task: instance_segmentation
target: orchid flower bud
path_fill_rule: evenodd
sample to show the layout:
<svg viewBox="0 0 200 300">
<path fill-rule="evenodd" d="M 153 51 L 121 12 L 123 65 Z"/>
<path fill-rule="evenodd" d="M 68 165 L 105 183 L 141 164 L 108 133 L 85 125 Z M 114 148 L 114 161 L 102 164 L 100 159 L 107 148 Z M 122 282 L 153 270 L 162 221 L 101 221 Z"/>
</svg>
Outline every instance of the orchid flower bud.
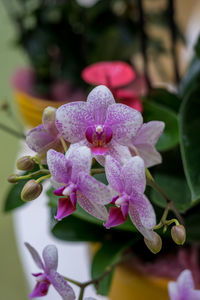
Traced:
<svg viewBox="0 0 200 300">
<path fill-rule="evenodd" d="M 17 174 L 13 174 L 9 176 L 7 180 L 8 180 L 8 182 L 12 183 L 16 183 L 20 180 L 19 179 Z"/>
<path fill-rule="evenodd" d="M 33 179 L 31 179 L 25 184 L 21 192 L 21 199 L 24 201 L 31 201 L 37 198 L 41 193 L 43 188 L 41 184 L 39 183 L 37 183 L 37 181 Z"/>
<path fill-rule="evenodd" d="M 153 238 L 150 240 L 149 240 L 145 238 L 144 237 L 144 241 L 149 250 L 153 253 L 156 254 L 161 251 L 162 245 L 162 240 L 160 236 L 155 232 L 153 232 Z"/>
<path fill-rule="evenodd" d="M 186 234 L 185 227 L 182 225 L 176 225 L 171 228 L 171 235 L 174 242 L 178 245 L 183 245 L 185 242 L 186 238 Z"/>
<path fill-rule="evenodd" d="M 17 168 L 20 170 L 22 170 L 26 171 L 31 170 L 34 168 L 35 164 L 33 160 L 32 161 L 31 156 L 24 156 L 20 158 L 19 158 L 17 162 Z"/>
</svg>

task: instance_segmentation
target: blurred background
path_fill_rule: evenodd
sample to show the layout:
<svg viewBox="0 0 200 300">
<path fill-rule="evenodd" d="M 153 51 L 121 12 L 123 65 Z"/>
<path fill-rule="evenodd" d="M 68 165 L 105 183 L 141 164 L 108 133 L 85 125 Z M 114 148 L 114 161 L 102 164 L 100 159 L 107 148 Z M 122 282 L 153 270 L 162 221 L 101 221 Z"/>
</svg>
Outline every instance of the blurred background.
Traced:
<svg viewBox="0 0 200 300">
<path fill-rule="evenodd" d="M 40 123 L 42 109 L 48 105 L 58 106 L 63 102 L 75 100 L 83 100 L 91 86 L 81 73 L 87 66 L 100 61 L 124 61 L 133 67 L 135 74 L 135 82 L 128 88 L 133 92 L 132 97 L 139 98 L 149 85 L 168 86 L 172 89 L 176 89 L 176 84 L 183 73 L 192 55 L 192 46 L 197 39 L 200 20 L 200 2 L 196 0 L 176 0 L 172 1 L 162 0 L 143 0 L 142 15 L 138 8 L 138 1 L 134 0 L 84 0 L 0 0 L 0 101 L 1 105 L 0 118 L 0 136 L 1 140 L 0 171 L 1 200 L 0 236 L 1 240 L 0 249 L 0 287 L 2 299 L 9 300 L 13 299 L 20 300 L 27 299 L 27 286 L 18 255 L 14 233 L 12 215 L 4 212 L 4 200 L 8 190 L 7 178 L 14 170 L 16 156 L 19 150 L 19 144 L 20 138 L 5 131 L 7 126 L 15 131 L 22 133 L 19 122 L 27 129 Z M 144 64 L 144 56 L 148 61 L 148 70 Z M 174 56 L 177 60 L 175 71 L 173 62 Z M 174 29 L 171 35 L 170 27 Z"/>
</svg>

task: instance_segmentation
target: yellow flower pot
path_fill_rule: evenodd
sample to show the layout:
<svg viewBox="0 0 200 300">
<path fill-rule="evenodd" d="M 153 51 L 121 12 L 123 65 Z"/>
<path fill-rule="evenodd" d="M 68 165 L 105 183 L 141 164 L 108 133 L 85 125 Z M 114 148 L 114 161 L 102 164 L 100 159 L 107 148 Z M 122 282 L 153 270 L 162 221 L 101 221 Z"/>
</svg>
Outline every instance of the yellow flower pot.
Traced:
<svg viewBox="0 0 200 300">
<path fill-rule="evenodd" d="M 168 292 L 167 290 L 168 280 L 165 279 L 147 276 L 128 268 L 124 266 L 120 266 L 116 268 L 113 279 L 109 296 L 109 300 L 149 300 L 147 299 L 154 300 L 169 300 Z"/>
<path fill-rule="evenodd" d="M 32 96 L 25 92 L 15 89 L 14 92 L 14 97 L 16 101 L 18 109 L 23 120 L 25 124 L 31 126 L 29 127 L 34 127 L 40 124 L 41 124 L 43 111 L 47 106 L 52 106 L 56 108 L 57 108 L 67 102 L 64 102 L 52 101 L 44 99 L 37 98 Z"/>
</svg>

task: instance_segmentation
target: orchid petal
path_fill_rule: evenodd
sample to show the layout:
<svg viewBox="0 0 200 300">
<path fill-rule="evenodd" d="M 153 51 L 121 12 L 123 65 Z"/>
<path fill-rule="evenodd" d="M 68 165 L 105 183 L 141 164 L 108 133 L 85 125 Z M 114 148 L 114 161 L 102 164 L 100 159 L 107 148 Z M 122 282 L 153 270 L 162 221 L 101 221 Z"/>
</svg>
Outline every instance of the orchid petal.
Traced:
<svg viewBox="0 0 200 300">
<path fill-rule="evenodd" d="M 57 152 L 53 150 L 49 150 L 47 153 L 47 162 L 49 169 L 50 172 L 54 180 L 61 183 L 68 183 L 68 181 L 71 176 L 71 164 L 65 157 L 62 153 Z"/>
<path fill-rule="evenodd" d="M 26 142 L 30 149 L 34 150 L 32 151 L 38 152 L 42 150 L 47 144 L 52 143 L 55 139 L 55 137 L 46 132 L 46 131 L 43 125 L 38 125 L 38 126 L 29 131 L 27 135 L 26 136 Z"/>
<path fill-rule="evenodd" d="M 39 268 L 44 270 L 44 266 L 39 254 L 38 253 L 34 247 L 32 247 L 29 243 L 25 242 L 25 245 L 29 251 L 34 261 Z"/>
<path fill-rule="evenodd" d="M 49 273 L 51 269 L 57 270 L 58 262 L 58 253 L 57 248 L 53 245 L 49 245 L 45 247 L 43 251 L 43 257 L 45 264 L 45 270 L 48 274 Z"/>
<path fill-rule="evenodd" d="M 161 135 L 163 131 L 165 126 L 164 122 L 158 121 L 150 121 L 152 122 L 144 123 L 142 126 L 137 133 L 137 134 L 133 141 L 134 145 L 142 144 L 146 144 L 155 145 L 157 141 Z"/>
<path fill-rule="evenodd" d="M 154 237 L 153 230 L 151 230 L 147 228 L 144 227 L 141 221 L 140 216 L 137 210 L 131 202 L 129 202 L 129 215 L 133 223 L 138 230 L 146 239 L 150 240 L 154 239 Z"/>
<path fill-rule="evenodd" d="M 42 122 L 45 129 L 50 135 L 57 136 L 58 132 L 58 131 L 55 124 L 56 116 L 56 108 L 49 106 L 44 109 L 42 118 Z"/>
<path fill-rule="evenodd" d="M 138 144 L 137 146 L 136 144 L 136 149 L 137 153 L 144 161 L 146 167 L 148 168 L 161 163 L 162 162 L 162 158 L 160 154 L 155 148 L 155 147 L 149 144 Z"/>
<path fill-rule="evenodd" d="M 124 181 L 122 176 L 121 178 L 121 173 L 122 169 L 121 165 L 112 157 L 111 156 L 107 156 L 106 158 L 105 171 L 107 179 L 111 187 L 120 193 L 123 191 L 124 187 Z"/>
<path fill-rule="evenodd" d="M 74 102 L 63 105 L 57 109 L 56 116 L 56 126 L 58 130 L 64 139 L 65 138 L 68 142 L 72 143 L 75 143 L 80 141 L 85 138 L 85 132 L 87 127 L 94 123 L 92 116 L 87 103 L 83 102 L 79 101 L 81 102 Z"/>
<path fill-rule="evenodd" d="M 106 116 L 106 112 L 109 106 L 116 102 L 115 101 L 111 92 L 107 87 L 103 85 L 99 85 L 90 92 L 87 99 L 87 102 L 93 115 L 95 122 L 96 123 L 101 125 L 104 124 Z"/>
<path fill-rule="evenodd" d="M 185 299 L 189 299 L 189 297 L 191 290 L 194 290 L 194 284 L 191 271 L 189 270 L 185 270 L 179 275 L 178 279 L 178 283 L 179 297 L 181 298 L 185 297 Z"/>
<path fill-rule="evenodd" d="M 76 208 L 72 203 L 70 198 L 69 197 L 65 198 L 59 198 L 59 200 L 57 214 L 54 219 L 61 220 L 66 217 L 72 214 L 76 209 Z"/>
<path fill-rule="evenodd" d="M 112 192 L 110 188 L 101 182 L 95 179 L 95 178 L 84 172 L 80 172 L 82 173 L 79 173 L 78 188 L 79 191 L 83 194 L 91 201 L 98 204 L 103 205 L 107 204 L 111 202 L 113 193 Z"/>
<path fill-rule="evenodd" d="M 125 222 L 127 216 L 124 216 L 120 207 L 110 207 L 109 212 L 109 216 L 107 221 L 104 225 L 108 230 L 110 227 L 114 227 L 119 225 Z"/>
<path fill-rule="evenodd" d="M 138 156 L 134 156 L 136 157 L 133 157 L 126 162 L 122 168 L 121 173 L 121 178 L 124 178 L 125 186 L 125 188 L 124 189 L 127 194 L 131 194 L 132 190 L 134 190 L 143 194 L 146 186 L 146 181 L 145 170 L 144 161 Z"/>
<path fill-rule="evenodd" d="M 73 290 L 71 287 L 63 277 L 58 273 L 54 270 L 52 269 L 50 272 L 49 277 L 48 275 L 49 280 L 54 287 L 60 295 L 61 296 L 63 300 L 73 300 L 75 299 L 75 295 Z"/>
<path fill-rule="evenodd" d="M 126 146 L 130 145 L 132 140 L 133 140 L 142 124 L 143 120 L 141 113 L 123 104 L 113 104 L 108 107 L 105 125 L 111 128 L 113 132 L 113 139 L 119 143 Z"/>
<path fill-rule="evenodd" d="M 89 148 L 85 146 L 84 146 L 77 148 L 74 152 L 70 151 L 70 154 L 66 153 L 66 158 L 67 158 L 71 161 L 72 165 L 72 171 L 71 180 L 76 182 L 78 174 L 82 171 L 84 171 L 87 173 L 89 173 L 91 168 L 92 161 L 92 157 L 91 152 Z"/>
<path fill-rule="evenodd" d="M 140 221 L 143 226 L 148 229 L 152 229 L 156 224 L 156 218 L 154 210 L 152 205 L 148 199 L 144 194 L 141 194 L 133 192 L 131 196 L 131 201 L 137 211 L 138 215 L 139 215 Z"/>
<path fill-rule="evenodd" d="M 168 286 L 168 290 L 170 298 L 170 300 L 179 300 L 180 298 L 179 299 L 179 294 L 177 284 L 176 282 L 169 282 Z"/>
<path fill-rule="evenodd" d="M 34 289 L 30 295 L 28 296 L 32 299 L 33 298 L 41 297 L 47 295 L 50 283 L 49 283 L 46 281 L 40 281 L 42 282 L 37 282 L 37 284 L 36 284 Z"/>
<path fill-rule="evenodd" d="M 187 299 L 191 300 L 199 300 L 200 298 L 200 291 L 198 290 L 192 290 L 190 293 L 190 298 Z"/>
<path fill-rule="evenodd" d="M 101 220 L 106 220 L 108 216 L 108 213 L 105 207 L 105 206 L 98 204 L 97 203 L 90 200 L 84 196 L 81 192 L 77 191 L 77 200 L 80 206 L 87 212 L 91 215 Z"/>
</svg>

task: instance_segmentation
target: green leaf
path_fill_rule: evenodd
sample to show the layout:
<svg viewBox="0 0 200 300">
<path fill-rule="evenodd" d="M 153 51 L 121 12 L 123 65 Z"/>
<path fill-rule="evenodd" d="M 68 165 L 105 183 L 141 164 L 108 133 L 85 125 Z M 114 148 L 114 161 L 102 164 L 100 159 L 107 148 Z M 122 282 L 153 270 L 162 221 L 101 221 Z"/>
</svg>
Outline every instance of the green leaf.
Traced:
<svg viewBox="0 0 200 300">
<path fill-rule="evenodd" d="M 160 173 L 156 173 L 154 176 L 155 180 L 174 202 L 178 210 L 182 213 L 186 211 L 186 210 L 190 208 L 191 200 L 190 190 L 189 189 L 186 181 L 185 178 L 174 174 Z M 156 191 L 152 188 L 151 196 L 151 200 L 158 205 L 164 208 L 166 207 L 166 202 L 164 198 Z"/>
<path fill-rule="evenodd" d="M 181 107 L 179 124 L 180 126 L 180 139 L 181 151 L 184 168 L 185 173 L 189 187 L 191 191 L 193 203 L 200 198 L 200 86 L 196 86 L 191 90 L 189 94 L 185 97 Z"/>
<path fill-rule="evenodd" d="M 168 150 L 176 146 L 179 142 L 179 136 L 178 123 L 177 116 L 172 110 L 167 108 L 163 105 L 151 102 L 148 102 L 148 100 L 144 100 L 144 109 L 143 114 L 145 122 L 148 122 L 154 120 L 163 121 L 165 124 L 165 129 L 158 142 L 156 145 L 157 150 L 159 151 L 163 151 Z"/>
<path fill-rule="evenodd" d="M 172 110 L 176 113 L 179 112 L 180 104 L 181 106 L 181 101 L 177 95 L 163 88 L 156 88 L 151 90 L 147 96 L 145 96 L 145 98 L 154 102 L 155 103 L 160 104 Z"/>
<path fill-rule="evenodd" d="M 91 273 L 92 279 L 98 278 L 100 276 L 106 271 L 106 269 L 110 267 L 114 264 L 118 262 L 123 251 L 131 244 L 129 241 L 128 245 L 126 241 L 126 243 L 117 242 L 115 243 L 105 242 L 101 247 L 96 253 L 92 261 Z M 102 280 L 100 282 L 97 286 L 97 293 L 105 296 L 108 295 L 112 281 L 114 270 L 113 270 Z"/>
<path fill-rule="evenodd" d="M 13 210 L 27 203 L 21 200 L 21 191 L 24 185 L 27 181 L 28 180 L 21 180 L 19 183 L 15 184 L 13 184 L 8 192 L 8 193 L 5 199 L 4 210 L 6 212 L 12 211 Z"/>
</svg>

